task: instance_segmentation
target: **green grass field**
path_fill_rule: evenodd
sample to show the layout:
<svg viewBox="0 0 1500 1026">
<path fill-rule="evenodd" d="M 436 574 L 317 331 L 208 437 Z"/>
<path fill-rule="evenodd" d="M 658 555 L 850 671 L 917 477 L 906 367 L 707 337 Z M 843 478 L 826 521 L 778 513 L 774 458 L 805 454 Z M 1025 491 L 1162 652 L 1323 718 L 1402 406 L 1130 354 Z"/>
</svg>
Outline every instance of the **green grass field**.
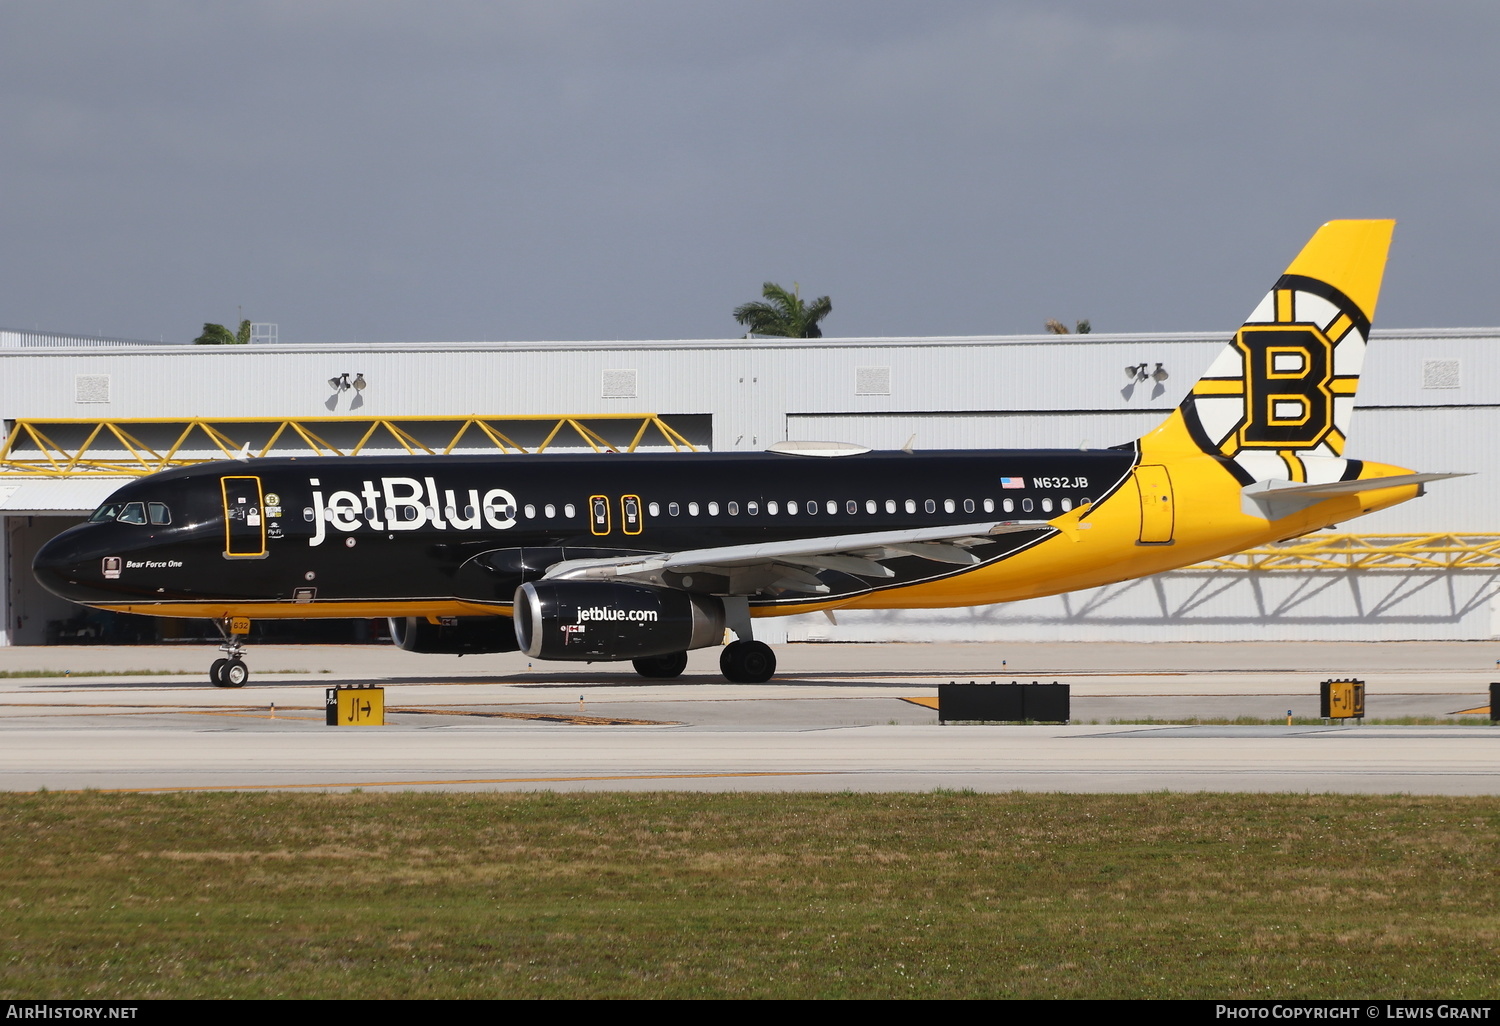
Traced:
<svg viewBox="0 0 1500 1026">
<path fill-rule="evenodd" d="M 1500 988 L 1500 799 L 1259 795 L 698 794 L 188 794 L 168 796 L 42 793 L 0 795 L 0 989 L 5 997 L 524 997 L 1495 997 Z"/>
</svg>

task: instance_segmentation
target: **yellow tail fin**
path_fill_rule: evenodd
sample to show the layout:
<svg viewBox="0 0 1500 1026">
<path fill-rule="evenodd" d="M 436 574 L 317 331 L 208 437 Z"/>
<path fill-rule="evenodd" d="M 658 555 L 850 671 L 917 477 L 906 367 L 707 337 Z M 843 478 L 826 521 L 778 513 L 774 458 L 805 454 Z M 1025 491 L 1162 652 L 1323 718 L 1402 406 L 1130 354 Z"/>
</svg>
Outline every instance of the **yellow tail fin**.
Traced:
<svg viewBox="0 0 1500 1026">
<path fill-rule="evenodd" d="M 1394 224 L 1393 220 L 1329 221 L 1314 235 L 1166 423 L 1141 440 L 1142 450 L 1194 448 L 1223 458 L 1231 472 L 1245 483 L 1261 480 L 1340 481 L 1351 469 L 1342 456 Z"/>
</svg>

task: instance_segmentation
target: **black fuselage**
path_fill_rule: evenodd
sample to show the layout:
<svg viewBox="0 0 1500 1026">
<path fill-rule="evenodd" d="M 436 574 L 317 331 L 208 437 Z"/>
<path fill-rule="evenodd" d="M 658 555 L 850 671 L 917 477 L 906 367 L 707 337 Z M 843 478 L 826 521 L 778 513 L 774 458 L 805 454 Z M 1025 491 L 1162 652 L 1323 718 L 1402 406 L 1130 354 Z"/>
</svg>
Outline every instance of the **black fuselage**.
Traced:
<svg viewBox="0 0 1500 1026">
<path fill-rule="evenodd" d="M 518 586 L 563 559 L 688 550 L 805 538 L 1010 520 L 1045 521 L 1081 504 L 1108 502 L 1135 463 L 1134 449 L 866 453 L 829 458 L 773 454 L 635 454 L 273 459 L 213 463 L 166 471 L 122 486 L 91 521 L 64 532 L 41 549 L 33 567 L 48 589 L 80 603 L 191 616 L 191 606 L 233 602 L 300 606 L 274 615 L 357 615 L 351 607 L 396 602 L 456 600 L 505 610 Z M 888 559 L 894 577 L 874 582 L 834 571 L 818 574 L 835 596 L 907 585 L 963 569 L 916 558 Z M 1054 533 L 1042 525 L 1035 530 L 1000 536 L 973 549 L 982 562 L 992 562 Z M 807 603 L 806 593 L 759 595 L 753 604 Z M 702 574 L 688 590 L 714 593 L 719 582 Z"/>
</svg>

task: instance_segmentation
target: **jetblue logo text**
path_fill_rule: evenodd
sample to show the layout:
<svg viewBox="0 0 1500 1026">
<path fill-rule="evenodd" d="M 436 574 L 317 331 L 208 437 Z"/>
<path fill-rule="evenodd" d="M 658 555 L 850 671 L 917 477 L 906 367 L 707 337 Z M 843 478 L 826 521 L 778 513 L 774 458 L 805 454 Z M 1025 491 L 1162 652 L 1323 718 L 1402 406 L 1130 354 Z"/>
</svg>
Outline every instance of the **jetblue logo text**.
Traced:
<svg viewBox="0 0 1500 1026">
<path fill-rule="evenodd" d="M 588 621 L 620 621 L 655 622 L 660 618 L 657 610 L 631 610 L 611 609 L 599 607 L 580 608 L 577 612 L 577 622 L 582 623 Z"/>
<path fill-rule="evenodd" d="M 339 490 L 324 496 L 318 479 L 311 479 L 313 503 L 311 511 L 315 533 L 308 544 L 315 547 L 323 544 L 329 527 L 346 534 L 364 528 L 385 532 L 412 531 L 422 528 L 462 531 L 484 529 L 505 530 L 515 526 L 517 504 L 514 495 L 505 489 L 493 488 L 485 491 L 440 489 L 433 478 L 383 477 L 378 482 L 363 481 L 359 492 Z"/>
</svg>

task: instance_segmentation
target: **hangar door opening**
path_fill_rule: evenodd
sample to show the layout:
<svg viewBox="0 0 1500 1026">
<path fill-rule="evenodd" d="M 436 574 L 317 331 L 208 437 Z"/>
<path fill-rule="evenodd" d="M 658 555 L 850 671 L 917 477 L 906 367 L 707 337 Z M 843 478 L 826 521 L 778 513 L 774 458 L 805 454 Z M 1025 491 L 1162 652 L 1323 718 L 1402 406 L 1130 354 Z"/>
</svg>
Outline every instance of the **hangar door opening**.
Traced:
<svg viewBox="0 0 1500 1026">
<path fill-rule="evenodd" d="M 44 589 L 31 572 L 31 562 L 40 547 L 63 530 L 85 521 L 78 515 L 14 515 L 0 516 L 0 537 L 3 541 L 5 583 L 0 609 L 4 630 L 0 635 L 0 645 L 109 645 L 218 642 L 218 634 L 208 619 L 161 618 L 91 609 L 62 600 Z M 385 618 L 372 619 L 255 620 L 252 641 L 281 644 L 346 644 L 383 643 L 388 640 Z"/>
<path fill-rule="evenodd" d="M 153 618 L 88 609 L 52 595 L 39 584 L 31 572 L 32 560 L 42 545 L 66 529 L 84 521 L 82 516 L 13 515 L 4 517 L 6 545 L 6 641 L 12 645 L 37 645 L 79 643 L 124 644 L 156 641 L 156 625 Z"/>
</svg>

